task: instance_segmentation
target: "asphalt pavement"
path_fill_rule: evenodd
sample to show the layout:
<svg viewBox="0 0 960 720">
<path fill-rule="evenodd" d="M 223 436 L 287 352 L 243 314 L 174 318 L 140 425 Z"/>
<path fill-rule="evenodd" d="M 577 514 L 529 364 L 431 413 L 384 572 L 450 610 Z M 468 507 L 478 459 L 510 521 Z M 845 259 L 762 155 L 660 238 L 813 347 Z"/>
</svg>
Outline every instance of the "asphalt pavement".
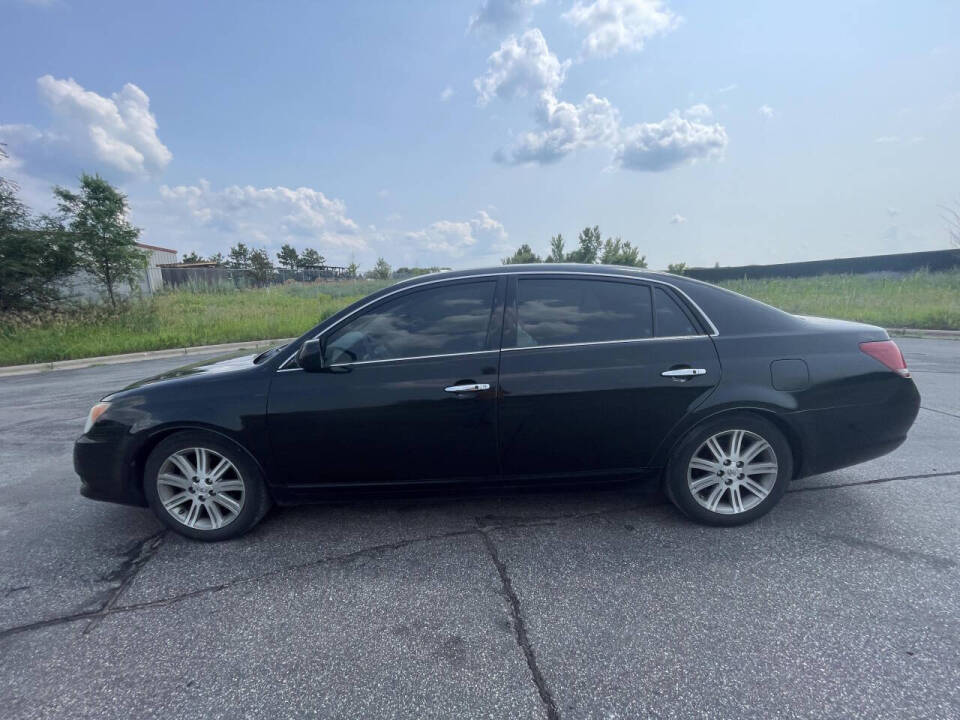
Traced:
<svg viewBox="0 0 960 720">
<path fill-rule="evenodd" d="M 163 531 L 148 511 L 81 499 L 70 450 L 91 404 L 108 391 L 184 362 L 179 358 L 0 379 L 0 716 L 7 718 L 504 718 L 775 717 L 957 718 L 960 710 L 960 341 L 898 339 L 923 396 L 923 408 L 907 442 L 889 457 L 796 482 L 777 509 L 754 524 L 734 529 L 703 528 L 685 520 L 650 487 L 495 493 L 365 501 L 273 510 L 256 530 L 235 542 L 202 545 Z"/>
</svg>

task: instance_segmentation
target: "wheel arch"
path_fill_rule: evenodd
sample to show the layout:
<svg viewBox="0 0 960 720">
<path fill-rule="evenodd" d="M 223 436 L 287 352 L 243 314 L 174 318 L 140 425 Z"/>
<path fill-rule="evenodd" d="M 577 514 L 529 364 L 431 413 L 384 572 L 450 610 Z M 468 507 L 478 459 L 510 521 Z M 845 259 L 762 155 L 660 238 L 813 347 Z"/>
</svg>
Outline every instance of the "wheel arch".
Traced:
<svg viewBox="0 0 960 720">
<path fill-rule="evenodd" d="M 128 489 L 143 497 L 144 474 L 147 460 L 152 452 L 162 441 L 179 432 L 195 432 L 206 433 L 233 446 L 243 453 L 255 464 L 263 479 L 268 494 L 272 495 L 270 485 L 266 471 L 262 462 L 245 446 L 234 437 L 218 428 L 198 423 L 178 423 L 173 425 L 169 425 L 149 431 L 143 440 L 133 452 L 129 463 L 126 482 Z"/>
<path fill-rule="evenodd" d="M 770 422 L 783 434 L 790 448 L 792 456 L 792 480 L 802 476 L 804 467 L 803 442 L 800 433 L 782 414 L 771 408 L 754 406 L 741 406 L 724 408 L 697 418 L 692 422 L 679 428 L 661 448 L 657 454 L 661 461 L 659 465 L 666 469 L 677 447 L 692 433 L 705 423 L 733 415 L 752 415 Z"/>
</svg>

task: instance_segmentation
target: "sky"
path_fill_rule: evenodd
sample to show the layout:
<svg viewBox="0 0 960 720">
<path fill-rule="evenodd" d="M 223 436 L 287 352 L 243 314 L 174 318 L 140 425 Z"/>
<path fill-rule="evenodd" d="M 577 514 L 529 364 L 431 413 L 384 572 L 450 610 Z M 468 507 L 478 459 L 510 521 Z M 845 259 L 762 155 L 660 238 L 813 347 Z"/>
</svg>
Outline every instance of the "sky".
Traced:
<svg viewBox="0 0 960 720">
<path fill-rule="evenodd" d="M 371 266 L 380 255 L 393 265 L 463 268 L 496 264 L 523 242 L 545 256 L 551 236 L 562 232 L 570 249 L 584 225 L 638 245 L 651 267 L 737 265 L 947 248 L 949 241 L 940 206 L 960 199 L 960 2 L 889 1 L 803 2 L 656 0 L 450 0 L 390 2 L 129 2 L 65 0 L 0 0 L 0 137 L 10 155 L 0 174 L 21 184 L 22 198 L 38 213 L 52 210 L 52 185 L 76 186 L 80 172 L 99 173 L 125 191 L 143 242 L 207 256 L 241 242 L 275 253 L 283 243 L 318 249 L 331 264 Z"/>
</svg>

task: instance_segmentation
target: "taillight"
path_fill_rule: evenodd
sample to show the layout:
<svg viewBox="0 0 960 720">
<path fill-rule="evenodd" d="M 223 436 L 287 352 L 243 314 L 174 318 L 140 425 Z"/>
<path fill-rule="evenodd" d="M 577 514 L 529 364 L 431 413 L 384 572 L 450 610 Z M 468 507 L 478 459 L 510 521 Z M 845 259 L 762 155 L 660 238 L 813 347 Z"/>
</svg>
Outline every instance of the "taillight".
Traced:
<svg viewBox="0 0 960 720">
<path fill-rule="evenodd" d="M 911 377 L 902 354 L 899 348 L 894 341 L 890 340 L 882 341 L 864 342 L 859 344 L 861 351 L 874 358 L 893 371 L 904 377 Z"/>
</svg>

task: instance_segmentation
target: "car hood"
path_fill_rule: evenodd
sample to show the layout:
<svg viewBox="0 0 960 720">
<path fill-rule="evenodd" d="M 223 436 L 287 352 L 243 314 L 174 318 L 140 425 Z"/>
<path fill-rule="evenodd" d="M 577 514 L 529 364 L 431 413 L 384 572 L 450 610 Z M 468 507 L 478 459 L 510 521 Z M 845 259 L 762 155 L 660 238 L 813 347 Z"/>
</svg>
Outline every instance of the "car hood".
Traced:
<svg viewBox="0 0 960 720">
<path fill-rule="evenodd" d="M 258 355 L 244 352 L 241 356 L 236 353 L 209 358 L 140 380 L 124 388 L 123 392 L 157 384 L 193 378 L 239 372 L 254 367 L 254 360 Z"/>
</svg>

